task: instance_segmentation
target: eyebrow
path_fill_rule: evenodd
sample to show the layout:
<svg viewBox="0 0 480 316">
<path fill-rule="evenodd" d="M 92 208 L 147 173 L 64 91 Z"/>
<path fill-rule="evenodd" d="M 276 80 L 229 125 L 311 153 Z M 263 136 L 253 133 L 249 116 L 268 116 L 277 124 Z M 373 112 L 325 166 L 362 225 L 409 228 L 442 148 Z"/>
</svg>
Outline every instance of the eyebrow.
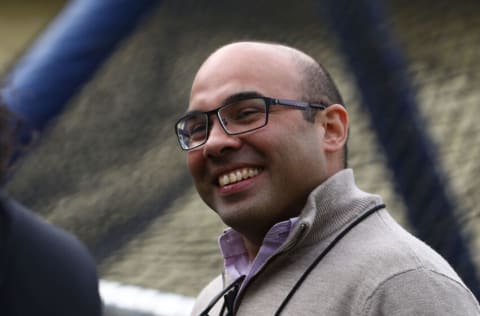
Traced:
<svg viewBox="0 0 480 316">
<path fill-rule="evenodd" d="M 246 99 L 258 97 L 263 97 L 265 96 L 256 91 L 244 91 L 242 92 L 236 93 L 226 98 L 222 104 L 223 105 L 236 102 L 236 101 L 240 101 Z"/>
<path fill-rule="evenodd" d="M 233 94 L 227 97 L 219 106 L 221 106 L 239 101 L 251 98 L 259 97 L 263 97 L 265 96 L 256 91 L 252 90 L 253 91 L 244 91 Z M 188 111 L 184 114 L 187 115 L 194 113 L 203 113 L 203 111 L 194 110 L 192 111 Z"/>
</svg>

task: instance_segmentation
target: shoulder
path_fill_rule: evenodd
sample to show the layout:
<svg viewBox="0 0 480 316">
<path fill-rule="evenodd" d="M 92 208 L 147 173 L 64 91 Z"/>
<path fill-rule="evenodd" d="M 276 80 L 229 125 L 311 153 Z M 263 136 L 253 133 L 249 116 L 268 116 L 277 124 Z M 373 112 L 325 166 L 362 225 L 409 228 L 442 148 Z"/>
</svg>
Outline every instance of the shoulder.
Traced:
<svg viewBox="0 0 480 316">
<path fill-rule="evenodd" d="M 393 275 L 382 283 L 371 293 L 366 302 L 363 315 L 418 315 L 422 314 L 437 315 L 480 315 L 480 308 L 478 303 L 474 296 L 465 286 L 462 282 L 457 279 L 439 272 L 423 268 L 406 271 Z"/>
<path fill-rule="evenodd" d="M 208 305 L 211 301 L 223 288 L 223 275 L 219 275 L 211 281 L 210 281 L 208 285 L 204 287 L 200 293 L 197 297 L 193 308 L 191 314 L 193 316 L 199 315 Z M 220 302 L 224 302 L 221 299 Z M 216 308 L 220 308 L 218 305 Z"/>
<path fill-rule="evenodd" d="M 480 315 L 479 303 L 454 270 L 442 256 L 426 244 L 405 230 L 385 210 L 376 214 L 360 225 L 358 230 L 353 231 L 351 237 L 360 242 L 351 241 L 347 246 L 356 260 L 356 267 L 351 269 L 364 276 L 364 280 L 359 280 L 362 286 L 359 304 L 365 306 L 365 315 L 415 315 L 428 313 L 434 315 Z"/>
<path fill-rule="evenodd" d="M 101 303 L 98 288 L 98 280 L 95 261 L 86 248 L 77 238 L 58 227 L 48 223 L 36 214 L 26 209 L 22 205 L 10 200 L 3 200 L 2 205 L 5 221 L 6 233 L 4 243 L 5 264 L 8 286 L 14 288 L 20 296 L 30 297 L 40 305 L 45 305 L 41 302 L 50 302 L 48 309 L 54 314 L 63 311 L 70 314 L 75 309 L 79 316 L 83 314 L 100 315 Z M 36 302 L 32 302 L 33 307 Z"/>
<path fill-rule="evenodd" d="M 358 259 L 357 263 L 363 263 L 362 268 L 368 268 L 368 270 L 372 270 L 380 282 L 408 271 L 431 271 L 447 277 L 460 283 L 462 283 L 461 279 L 447 261 L 437 252 L 428 245 L 410 233 L 396 222 L 385 209 L 372 216 L 359 226 L 357 230 L 352 231 L 352 236 L 353 240 L 349 243 L 350 251 L 354 252 Z M 362 242 L 354 242 L 359 240 Z"/>
<path fill-rule="evenodd" d="M 95 265 L 93 259 L 84 245 L 73 235 L 58 227 L 48 223 L 41 217 L 16 202 L 9 200 L 5 206 L 7 217 L 8 234 L 7 239 L 9 249 L 19 256 L 28 256 L 32 258 L 36 256 L 43 261 L 51 261 L 54 263 L 58 261 L 70 262 L 76 266 L 83 265 L 91 267 Z"/>
<path fill-rule="evenodd" d="M 376 273 L 381 280 L 402 272 L 422 268 L 438 272 L 459 280 L 458 276 L 452 268 L 442 256 L 429 246 L 417 238 L 402 227 L 392 218 L 386 210 L 381 210 L 371 216 L 361 223 L 346 236 L 345 240 L 340 248 L 344 247 L 346 252 L 357 259 L 352 262 L 346 262 L 346 264 L 351 264 L 360 268 L 368 268 Z"/>
</svg>

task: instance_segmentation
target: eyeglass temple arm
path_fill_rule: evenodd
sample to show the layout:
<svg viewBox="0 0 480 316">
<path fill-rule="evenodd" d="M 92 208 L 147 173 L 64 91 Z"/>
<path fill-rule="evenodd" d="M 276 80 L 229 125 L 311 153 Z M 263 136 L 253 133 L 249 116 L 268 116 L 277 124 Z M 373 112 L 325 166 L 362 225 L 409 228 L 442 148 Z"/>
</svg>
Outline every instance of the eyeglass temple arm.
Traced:
<svg viewBox="0 0 480 316">
<path fill-rule="evenodd" d="M 279 99 L 272 99 L 272 104 L 279 105 L 285 105 L 294 107 L 305 110 L 309 107 L 313 108 L 324 109 L 327 107 L 326 105 L 313 103 L 298 101 Z"/>
</svg>

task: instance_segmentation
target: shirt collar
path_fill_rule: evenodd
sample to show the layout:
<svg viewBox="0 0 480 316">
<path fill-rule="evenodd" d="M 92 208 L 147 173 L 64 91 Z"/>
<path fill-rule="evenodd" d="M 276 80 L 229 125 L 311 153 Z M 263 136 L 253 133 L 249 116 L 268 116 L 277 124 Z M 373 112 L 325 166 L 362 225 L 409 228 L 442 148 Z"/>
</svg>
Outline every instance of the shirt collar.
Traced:
<svg viewBox="0 0 480 316">
<path fill-rule="evenodd" d="M 287 239 L 298 218 L 297 217 L 284 221 L 280 222 L 271 227 L 271 228 L 267 233 L 256 257 L 254 261 L 250 262 L 247 251 L 245 247 L 240 233 L 231 228 L 226 229 L 223 234 L 219 237 L 219 246 L 224 259 L 224 268 L 228 275 L 235 278 L 244 275 L 252 276 L 262 266 L 265 261 L 273 255 L 276 251 Z"/>
</svg>

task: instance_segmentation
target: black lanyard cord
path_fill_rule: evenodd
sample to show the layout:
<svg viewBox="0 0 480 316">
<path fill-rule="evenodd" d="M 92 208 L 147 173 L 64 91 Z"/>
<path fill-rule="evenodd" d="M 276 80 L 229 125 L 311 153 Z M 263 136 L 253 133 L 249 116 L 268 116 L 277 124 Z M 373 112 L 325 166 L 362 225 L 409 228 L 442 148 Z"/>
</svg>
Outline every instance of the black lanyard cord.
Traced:
<svg viewBox="0 0 480 316">
<path fill-rule="evenodd" d="M 318 264 L 328 253 L 348 232 L 365 219 L 372 214 L 381 209 L 385 208 L 385 204 L 381 204 L 374 207 L 366 212 L 362 214 L 351 223 L 342 231 L 338 234 L 334 240 L 321 252 L 311 264 L 304 272 L 300 278 L 295 284 L 290 291 L 277 310 L 274 315 L 279 316 L 282 311 L 288 303 L 295 293 L 311 272 Z"/>
<path fill-rule="evenodd" d="M 236 295 L 241 284 L 246 276 L 242 275 L 234 281 L 213 298 L 207 307 L 201 312 L 199 316 L 208 316 L 210 311 L 221 298 L 224 297 L 224 302 L 221 311 L 220 315 L 224 314 L 225 309 L 227 309 L 227 315 L 233 315 L 233 312 L 231 311 L 231 307 L 227 305 L 234 305 L 232 304 L 226 304 L 227 298 L 234 298 Z"/>
<path fill-rule="evenodd" d="M 283 310 L 298 289 L 312 271 L 318 264 L 339 241 L 353 228 L 369 216 L 379 210 L 385 208 L 385 204 L 380 204 L 370 209 L 358 217 L 337 235 L 333 241 L 321 252 L 304 272 L 292 288 L 277 310 L 274 315 L 278 316 Z M 234 281 L 213 298 L 207 307 L 202 312 L 199 316 L 209 316 L 209 312 L 222 297 L 224 297 L 224 302 L 220 314 L 222 316 L 226 310 L 228 316 L 234 315 L 233 306 L 233 302 L 239 289 L 241 284 L 245 278 L 245 274 Z"/>
</svg>

